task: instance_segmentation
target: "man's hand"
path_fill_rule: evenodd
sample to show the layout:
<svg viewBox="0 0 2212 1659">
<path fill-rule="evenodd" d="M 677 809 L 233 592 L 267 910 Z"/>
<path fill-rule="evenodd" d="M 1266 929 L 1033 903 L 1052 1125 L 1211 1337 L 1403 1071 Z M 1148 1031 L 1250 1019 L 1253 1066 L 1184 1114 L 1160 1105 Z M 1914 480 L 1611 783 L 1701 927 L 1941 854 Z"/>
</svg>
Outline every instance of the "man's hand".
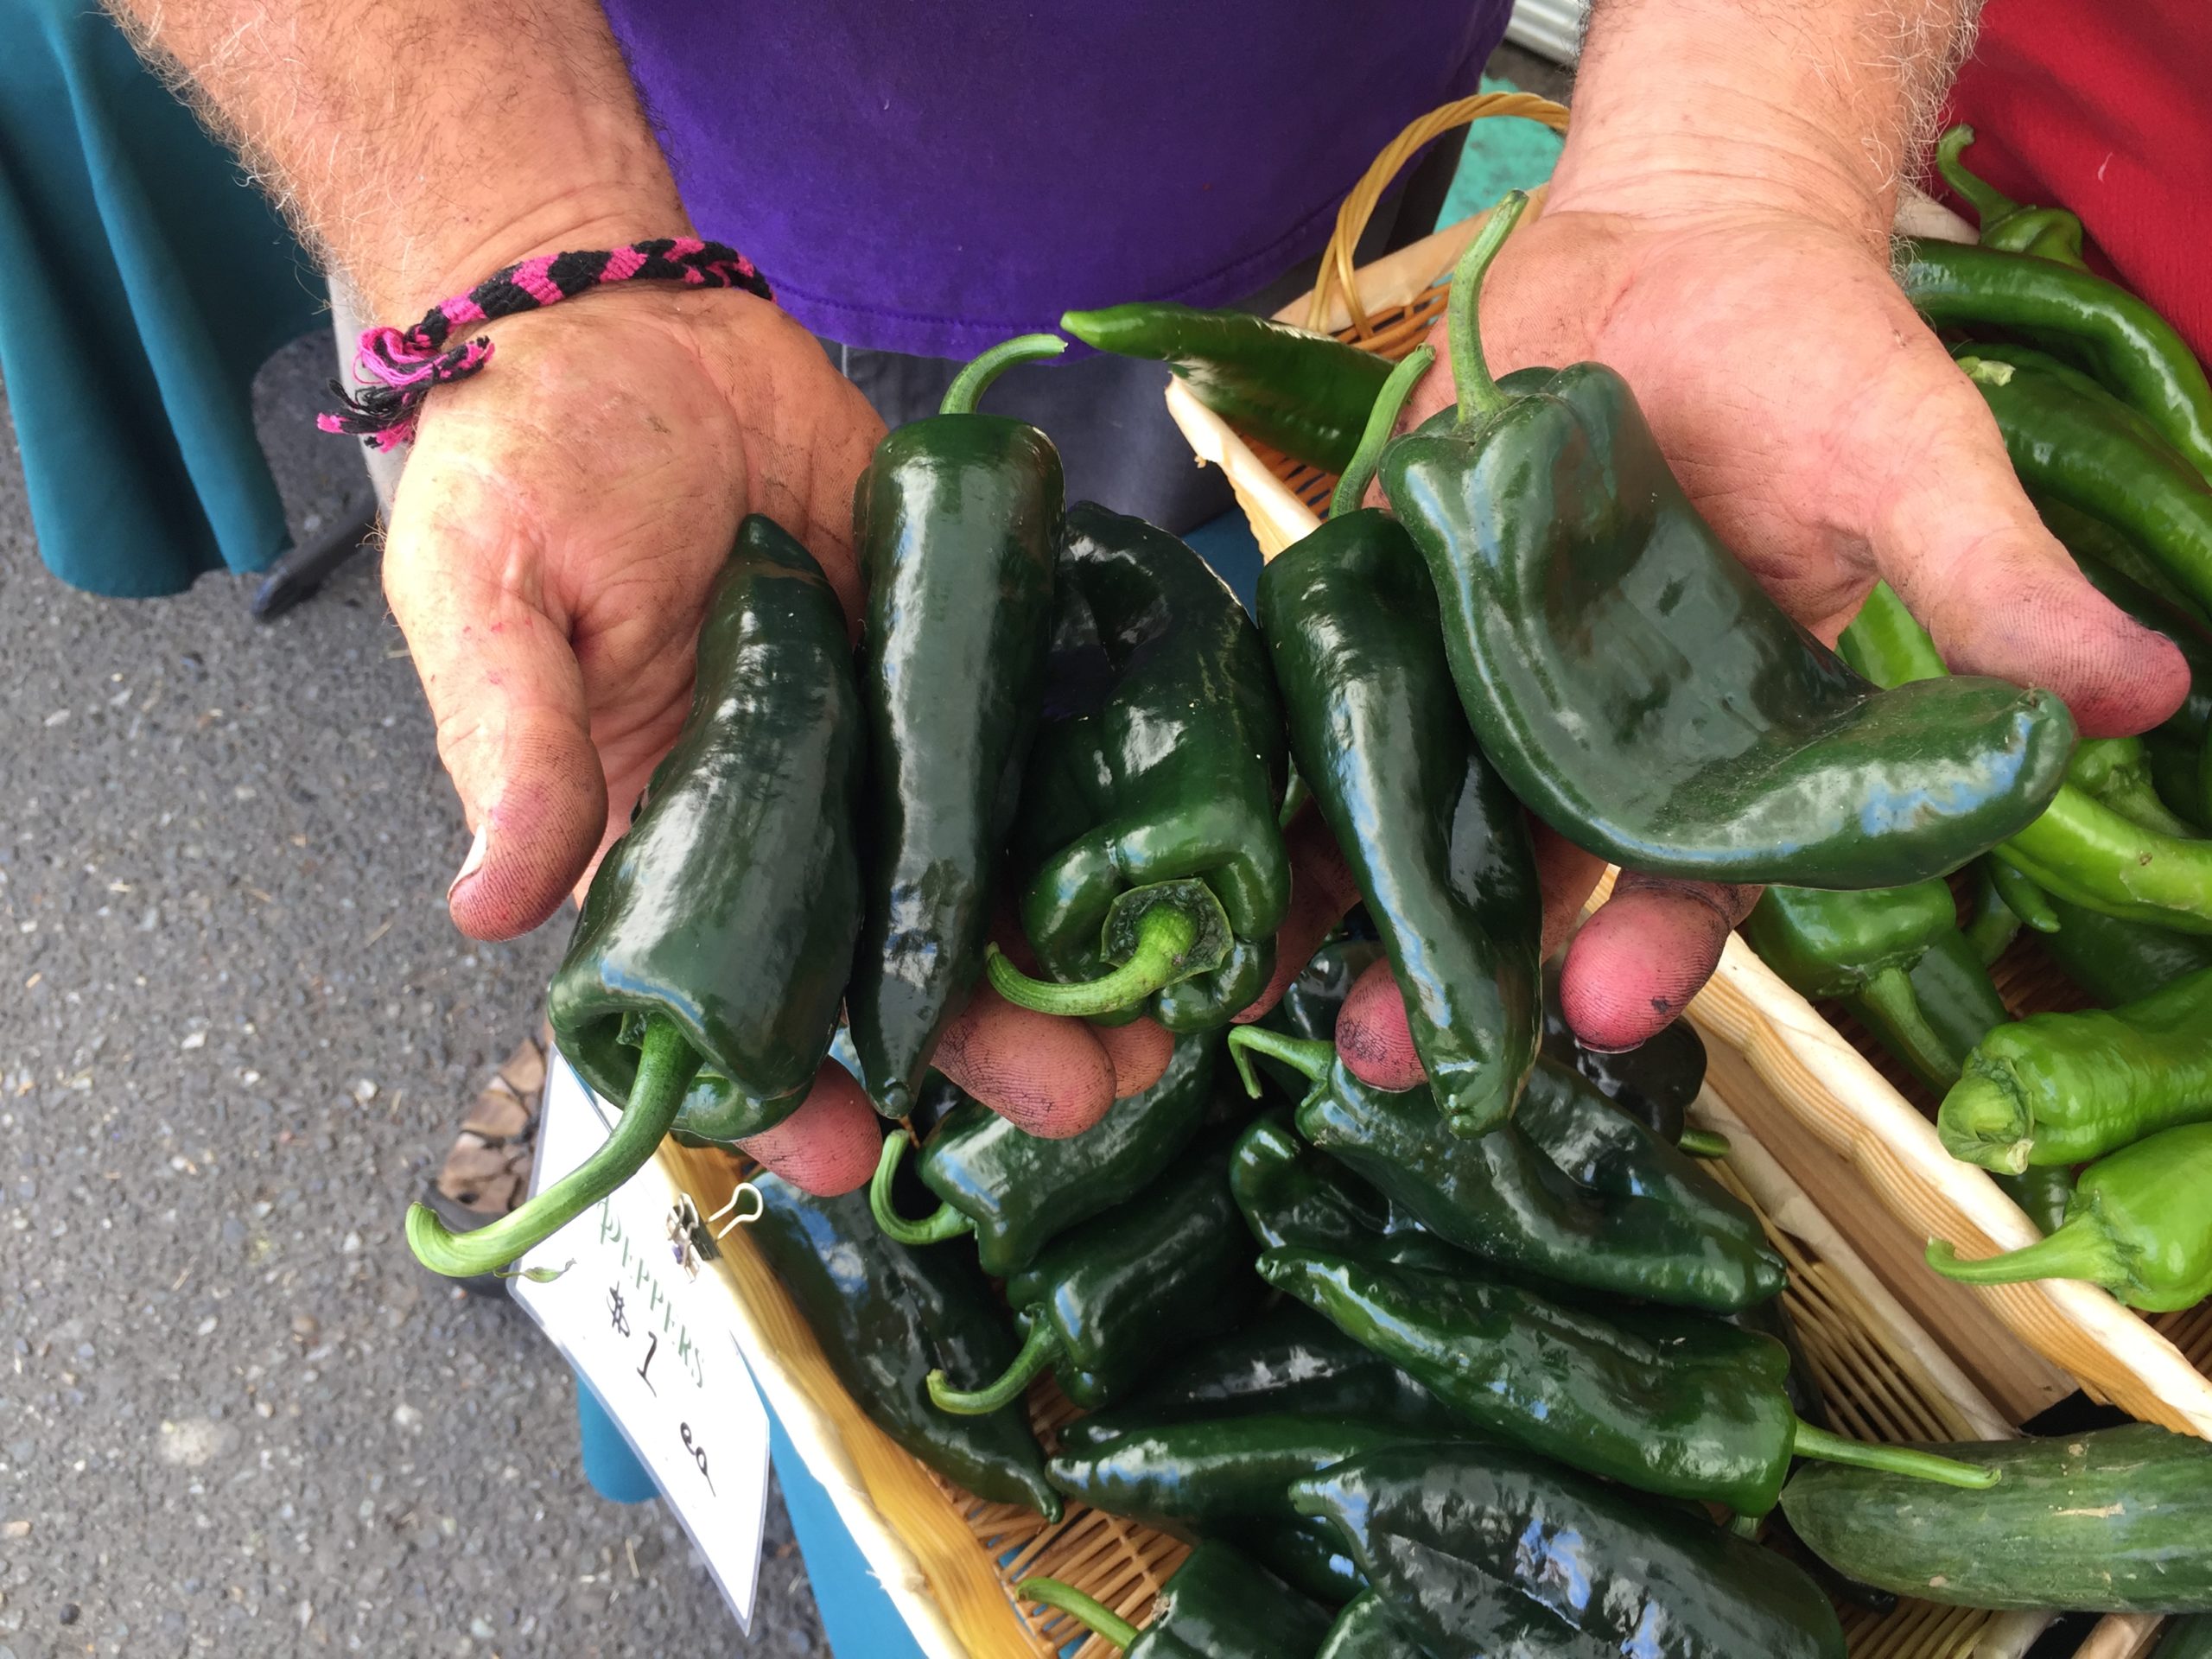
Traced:
<svg viewBox="0 0 2212 1659">
<path fill-rule="evenodd" d="M 850 493 L 882 426 L 810 335 L 772 307 L 741 293 L 643 287 L 601 292 L 493 326 L 496 355 L 486 372 L 429 397 L 393 506 L 384 563 L 385 587 L 432 706 L 442 756 L 476 836 L 448 900 L 456 924 L 475 938 L 507 938 L 547 919 L 626 824 L 632 804 L 690 709 L 695 642 L 707 592 L 747 512 L 765 512 L 810 547 L 852 617 L 860 589 L 850 545 Z"/>
<path fill-rule="evenodd" d="M 1961 7 L 1946 0 L 1865 0 L 1815 7 L 1777 0 L 1611 0 L 1592 20 L 1570 137 L 1546 210 L 1507 242 L 1482 293 L 1482 333 L 1492 371 L 1598 359 L 1625 376 L 1692 500 L 1784 607 L 1832 644 L 1878 577 L 1899 591 L 1955 667 L 2056 690 L 2089 736 L 2145 730 L 2178 706 L 2188 677 L 2178 652 L 2109 604 L 2085 582 L 2018 488 L 1992 416 L 1891 280 L 1887 259 L 1897 165 L 1910 146 L 1915 112 L 1938 94 Z M 1561 988 L 1567 1019 L 1592 1046 L 1630 1047 L 1672 1020 L 1707 977 L 1757 891 L 1636 877 L 1573 940 Z M 1542 848 L 1550 909 L 1579 906 L 1599 870 L 1595 858 L 1550 843 Z M 1431 374 L 1418 391 L 1408 423 L 1450 400 L 1449 373 Z"/>
</svg>

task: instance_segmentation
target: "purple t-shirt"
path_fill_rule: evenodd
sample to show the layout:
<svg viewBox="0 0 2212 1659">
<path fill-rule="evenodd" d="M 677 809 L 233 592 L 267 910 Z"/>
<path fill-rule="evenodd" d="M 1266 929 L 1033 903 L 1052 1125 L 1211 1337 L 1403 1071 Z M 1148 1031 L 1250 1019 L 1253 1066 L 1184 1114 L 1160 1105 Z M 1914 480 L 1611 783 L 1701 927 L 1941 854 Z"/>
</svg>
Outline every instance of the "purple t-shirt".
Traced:
<svg viewBox="0 0 2212 1659">
<path fill-rule="evenodd" d="M 1051 327 L 1062 309 L 1151 298 L 1214 305 L 1255 290 L 1323 245 L 1341 197 L 1385 143 L 1417 114 L 1471 90 L 1502 31 L 1510 0 L 1395 0 L 1378 7 L 1324 0 L 1046 0 L 957 6 L 907 0 L 811 0 L 770 6 L 736 0 L 607 0 L 699 231 L 753 257 L 793 315 L 820 334 L 855 346 L 960 358 L 1016 333 Z"/>
</svg>

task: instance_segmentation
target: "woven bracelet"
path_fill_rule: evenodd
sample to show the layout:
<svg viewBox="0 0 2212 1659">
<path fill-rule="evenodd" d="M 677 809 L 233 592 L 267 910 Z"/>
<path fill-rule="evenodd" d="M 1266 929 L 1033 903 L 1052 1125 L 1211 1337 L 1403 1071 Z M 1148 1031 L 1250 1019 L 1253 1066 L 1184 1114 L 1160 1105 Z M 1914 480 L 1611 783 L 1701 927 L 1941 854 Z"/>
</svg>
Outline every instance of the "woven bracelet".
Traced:
<svg viewBox="0 0 2212 1659">
<path fill-rule="evenodd" d="M 569 251 L 525 260 L 500 270 L 462 296 L 442 302 L 407 331 L 384 325 L 364 329 L 358 344 L 355 368 L 362 384 L 353 392 L 334 379 L 330 389 L 344 401 L 345 409 L 317 416 L 320 429 L 361 437 L 372 448 L 388 450 L 413 439 L 423 400 L 432 387 L 463 379 L 480 371 L 493 354 L 492 340 L 481 335 L 448 345 L 456 328 L 551 305 L 596 287 L 635 281 L 675 282 L 695 287 L 738 288 L 772 302 L 771 288 L 747 257 L 725 245 L 689 238 L 646 239 L 609 251 Z"/>
</svg>

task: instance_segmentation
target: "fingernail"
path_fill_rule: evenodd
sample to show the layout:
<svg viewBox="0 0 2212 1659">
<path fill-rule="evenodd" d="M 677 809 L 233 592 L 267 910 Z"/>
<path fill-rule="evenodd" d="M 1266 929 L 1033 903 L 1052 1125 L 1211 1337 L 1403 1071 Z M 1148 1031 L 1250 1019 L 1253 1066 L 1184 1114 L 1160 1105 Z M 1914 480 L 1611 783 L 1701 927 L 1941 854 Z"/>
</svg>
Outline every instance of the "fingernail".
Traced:
<svg viewBox="0 0 2212 1659">
<path fill-rule="evenodd" d="M 488 845 L 488 823 L 479 827 L 462 864 L 449 887 L 448 895 L 449 902 L 459 887 L 477 872 L 485 861 Z"/>
</svg>

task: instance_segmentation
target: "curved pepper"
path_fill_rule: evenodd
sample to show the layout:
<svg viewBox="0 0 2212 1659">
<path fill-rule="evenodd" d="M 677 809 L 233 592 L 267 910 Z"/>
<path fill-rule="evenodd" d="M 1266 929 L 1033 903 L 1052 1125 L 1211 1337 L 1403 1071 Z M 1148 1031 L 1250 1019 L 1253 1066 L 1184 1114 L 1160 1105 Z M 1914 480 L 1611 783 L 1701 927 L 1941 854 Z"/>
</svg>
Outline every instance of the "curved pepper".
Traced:
<svg viewBox="0 0 2212 1659">
<path fill-rule="evenodd" d="M 1027 1505 L 1056 1523 L 1063 1512 L 1060 1497 L 1045 1478 L 1044 1459 L 1018 1403 L 986 1416 L 956 1418 L 932 1408 L 925 1381 L 935 1368 L 966 1381 L 982 1381 L 1005 1365 L 1014 1348 L 1002 1313 L 975 1265 L 957 1252 L 911 1252 L 879 1234 L 861 1194 L 817 1199 L 765 1171 L 750 1178 L 760 1198 L 760 1217 L 746 1229 L 818 1341 L 834 1372 L 865 1413 L 899 1444 L 935 1471 L 982 1498 Z"/>
<path fill-rule="evenodd" d="M 2116 1009 L 2036 1014 L 1989 1033 L 1967 1058 L 1962 1080 L 1944 1097 L 1936 1124 L 1945 1147 L 1962 1160 L 2000 1170 L 2082 1162 L 2128 1145 L 2156 1131 L 2212 1117 L 2212 968 L 2182 977 L 2142 1000 Z"/>
<path fill-rule="evenodd" d="M 1792 1564 L 1677 1506 L 1658 1505 L 1524 1452 L 1489 1446 L 1395 1448 L 1368 1454 L 1296 1484 L 1291 1498 L 1301 1512 L 1329 1518 L 1350 1544 L 1361 1569 L 1426 1652 L 1459 1654 L 1529 1652 L 1510 1644 L 1524 1631 L 1548 1632 L 1577 1659 L 1631 1654 L 1644 1659 L 1840 1659 L 1847 1650 L 1835 1611 L 1817 1586 Z"/>
<path fill-rule="evenodd" d="M 1774 1507 L 1795 1455 L 1850 1463 L 1973 1489 L 1993 1484 L 1993 1474 L 1909 1450 L 1843 1440 L 1796 1417 L 1788 1401 L 1789 1350 L 1772 1338 L 1718 1321 L 1647 1309 L 1622 1322 L 1592 1309 L 1567 1307 L 1516 1286 L 1389 1266 L 1324 1251 L 1273 1249 L 1260 1257 L 1259 1274 L 1408 1372 L 1481 1433 L 1655 1495 L 1714 1503 L 1753 1517 Z"/>
<path fill-rule="evenodd" d="M 2212 932 L 2212 842 L 2163 836 L 2144 829 L 2077 789 L 2064 786 L 2044 813 L 2000 846 L 2001 859 L 2047 893 L 2113 915 L 2195 932 Z M 1888 585 L 1877 582 L 1859 613 L 1844 632 L 1840 646 L 1854 666 L 1880 684 L 1895 685 L 1941 677 L 1948 672 L 1931 642 Z"/>
<path fill-rule="evenodd" d="M 1320 1642 L 1330 1623 L 1326 1613 L 1226 1544 L 1207 1541 L 1198 1544 L 1163 1587 L 1141 1631 L 1088 1595 L 1052 1578 L 1027 1578 L 1015 1587 L 1020 1597 L 1065 1612 L 1082 1627 L 1124 1651 L 1124 1659 L 1305 1659 Z"/>
<path fill-rule="evenodd" d="M 971 1099 L 955 1108 L 924 1148 L 918 1166 L 921 1181 L 944 1201 L 932 1215 L 914 1222 L 896 1215 L 892 1185 L 908 1141 L 903 1134 L 887 1137 L 869 1197 L 878 1224 L 888 1236 L 909 1246 L 922 1246 L 973 1233 L 982 1270 L 1001 1279 L 1023 1268 L 1057 1236 L 1141 1194 L 1198 1135 L 1212 1105 L 1219 1041 L 1202 1035 L 1178 1039 L 1166 1068 L 1154 1084 L 1137 1095 L 1117 1100 L 1098 1125 L 1061 1141 L 1033 1136 Z"/>
<path fill-rule="evenodd" d="M 2212 939 L 2124 920 L 2058 899 L 2048 900 L 2059 926 L 2038 939 L 2042 949 L 2068 978 L 2099 1005 L 2108 1008 L 2139 1001 L 2185 976 L 2212 968 Z"/>
<path fill-rule="evenodd" d="M 1110 1408 L 1077 1419 L 1060 1428 L 1061 1447 L 1067 1452 L 1090 1452 L 1135 1430 L 1201 1420 L 1220 1422 L 1248 1415 L 1351 1416 L 1375 1421 L 1420 1425 L 1441 1438 L 1462 1433 L 1459 1421 L 1417 1382 L 1299 1302 L 1286 1300 L 1189 1353 L 1150 1380 L 1141 1392 Z"/>
<path fill-rule="evenodd" d="M 1390 366 L 1386 359 L 1332 338 L 1249 313 L 1198 310 L 1173 303 L 1151 302 L 1063 314 L 1062 330 L 1103 352 L 1166 362 L 1205 406 L 1284 454 L 1329 472 L 1339 472 L 1349 461 Z"/>
<path fill-rule="evenodd" d="M 1250 1053 L 1273 1053 L 1314 1080 L 1295 1120 L 1300 1135 L 1372 1184 L 1448 1245 L 1549 1280 L 1684 1306 L 1729 1312 L 1778 1293 L 1787 1274 L 1751 1212 L 1699 1176 L 1694 1166 L 1651 1135 L 1645 1153 L 1679 1160 L 1664 1193 L 1618 1190 L 1606 1194 L 1576 1185 L 1517 1121 L 1475 1139 L 1443 1135 L 1440 1116 L 1423 1087 L 1390 1094 L 1373 1089 L 1351 1074 L 1327 1044 L 1300 1042 L 1250 1027 L 1231 1033 L 1230 1047 L 1251 1090 Z M 1572 1072 L 1540 1060 L 1529 1090 L 1586 1089 Z M 1619 1122 L 1649 1135 L 1623 1115 Z"/>
<path fill-rule="evenodd" d="M 1260 637 L 1245 609 L 1202 559 L 1178 538 L 1142 521 L 1084 502 L 1071 506 L 1057 569 L 1062 613 L 1076 608 L 1102 659 L 1105 687 L 1095 707 L 1046 726 L 1031 753 L 1014 861 L 1023 873 L 1023 930 L 1055 984 L 1032 980 L 994 950 L 988 970 L 995 989 L 1018 1005 L 1062 1014 L 1131 1014 L 1143 1003 L 1171 1030 L 1204 1029 L 1224 1024 L 1262 990 L 1273 969 L 1273 938 L 1288 908 L 1292 877 L 1276 816 L 1287 769 L 1282 721 Z"/>
<path fill-rule="evenodd" d="M 1949 128 L 1940 137 L 1935 157 L 1939 173 L 1976 213 L 1981 246 L 2052 260 L 2084 270 L 2088 269 L 2083 254 L 2083 226 L 2078 217 L 2066 209 L 2024 205 L 2013 200 L 1965 167 L 1961 152 L 1975 140 L 1972 127 L 1961 124 Z"/>
<path fill-rule="evenodd" d="M 1452 1133 L 1478 1135 L 1507 1119 L 1516 1102 L 1540 1042 L 1539 947 L 1542 918 L 1532 844 L 1519 804 L 1484 758 L 1455 701 L 1428 575 L 1402 529 L 1383 512 L 1356 505 L 1370 469 L 1357 461 L 1346 473 L 1337 511 L 1315 531 L 1267 564 L 1258 581 L 1258 611 L 1289 724 L 1294 756 L 1351 872 L 1391 961 L 1415 1049 Z M 1398 372 L 1376 408 L 1372 437 L 1378 444 L 1424 364 L 1426 347 Z"/>
<path fill-rule="evenodd" d="M 2163 605 L 2182 613 L 2197 629 L 2212 626 L 2212 619 L 2154 562 L 2145 556 L 2133 541 L 2106 522 L 2047 496 L 2031 495 L 2031 499 L 2045 525 L 2077 559 L 2094 562 L 2154 594 Z M 2126 608 L 2126 602 L 2114 596 L 2114 602 Z M 2096 578 L 2085 568 L 2084 572 L 2094 582 Z"/>
<path fill-rule="evenodd" d="M 888 1116 L 905 1116 L 943 1028 L 982 971 L 994 873 L 1019 791 L 1020 773 L 1038 714 L 1051 626 L 1053 563 L 1063 518 L 1062 465 L 1050 440 L 1027 423 L 974 413 L 976 397 L 1004 367 L 1065 349 L 1052 336 L 1025 336 L 988 352 L 956 378 L 937 416 L 906 424 L 884 438 L 855 490 L 855 537 L 868 593 L 858 668 L 868 738 L 868 848 L 863 868 L 864 918 L 845 999 L 863 1086 Z"/>
<path fill-rule="evenodd" d="M 1667 466 L 1627 385 L 1609 367 L 1582 363 L 1510 392 L 1489 377 L 1473 320 L 1481 274 L 1513 218 L 1510 196 L 1454 273 L 1451 339 L 1459 403 L 1385 450 L 1382 471 L 1389 499 L 1427 563 L 1441 603 L 1452 672 L 1483 751 L 1525 805 L 1568 839 L 1629 868 L 1711 880 L 1853 887 L 1898 885 L 1942 874 L 2014 833 L 2042 812 L 2061 782 L 2075 728 L 2059 699 L 1989 679 L 1876 691 L 1789 619 L 1700 519 Z"/>
<path fill-rule="evenodd" d="M 1962 350 L 1955 359 L 1994 415 L 2016 471 L 2026 488 L 2108 524 L 2126 535 L 2197 605 L 2212 607 L 2212 487 L 2190 461 L 2146 438 L 2133 410 L 2084 391 L 2025 355 L 1977 346 Z"/>
<path fill-rule="evenodd" d="M 1107 1513 L 1189 1533 L 1264 1519 L 1296 1520 L 1285 1496 L 1288 1484 L 1351 1457 L 1386 1446 L 1469 1437 L 1463 1427 L 1440 1435 L 1427 1424 L 1407 1425 L 1341 1413 L 1323 1416 L 1296 1410 L 1137 1427 L 1100 1446 L 1061 1452 L 1047 1466 L 1053 1484 L 1064 1496 Z"/>
<path fill-rule="evenodd" d="M 2202 472 L 2212 469 L 2212 386 L 2184 340 L 2151 306 L 2120 287 L 2088 272 L 2007 252 L 1930 239 L 1908 241 L 1909 257 L 1898 281 L 1916 308 L 1937 328 L 1993 328 L 2024 337 L 2079 365 L 2116 397 L 2151 421 L 2171 445 Z"/>
<path fill-rule="evenodd" d="M 2035 1244 L 1986 1259 L 1962 1261 L 1947 1242 L 1931 1241 L 1926 1259 L 1937 1272 L 1966 1283 L 1996 1284 L 2051 1278 L 2087 1280 L 2101 1285 L 2132 1307 L 2157 1312 L 2187 1309 L 2212 1294 L 2212 1123 L 2195 1122 L 2155 1133 L 2098 1160 L 2081 1174 L 2063 1224 Z"/>
<path fill-rule="evenodd" d="M 1027 1328 L 1022 1349 L 1001 1376 L 980 1388 L 962 1389 L 933 1372 L 930 1395 L 941 1410 L 965 1414 L 988 1412 L 1020 1397 L 1030 1380 L 1050 1367 L 1071 1402 L 1089 1408 L 1128 1394 L 1165 1357 L 1243 1316 L 1258 1293 L 1249 1266 L 1255 1253 L 1227 1183 L 1229 1146 L 1219 1141 L 1190 1154 L 1140 1197 L 1054 1239 L 1028 1268 L 1007 1279 L 1005 1295 Z"/>
<path fill-rule="evenodd" d="M 830 1045 L 860 914 L 853 826 L 865 742 L 843 616 L 835 593 L 806 550 L 766 517 L 747 517 L 709 597 L 699 637 L 692 706 L 673 746 L 652 774 L 627 830 L 599 866 L 549 993 L 549 1018 L 561 1050 L 598 1094 L 626 1104 L 622 1125 L 582 1170 L 491 1225 L 455 1236 L 420 1204 L 410 1210 L 406 1229 L 417 1257 L 435 1271 L 465 1276 L 499 1268 L 547 1237 L 640 1166 L 667 1132 L 727 1143 L 779 1124 L 805 1099 Z"/>
</svg>

